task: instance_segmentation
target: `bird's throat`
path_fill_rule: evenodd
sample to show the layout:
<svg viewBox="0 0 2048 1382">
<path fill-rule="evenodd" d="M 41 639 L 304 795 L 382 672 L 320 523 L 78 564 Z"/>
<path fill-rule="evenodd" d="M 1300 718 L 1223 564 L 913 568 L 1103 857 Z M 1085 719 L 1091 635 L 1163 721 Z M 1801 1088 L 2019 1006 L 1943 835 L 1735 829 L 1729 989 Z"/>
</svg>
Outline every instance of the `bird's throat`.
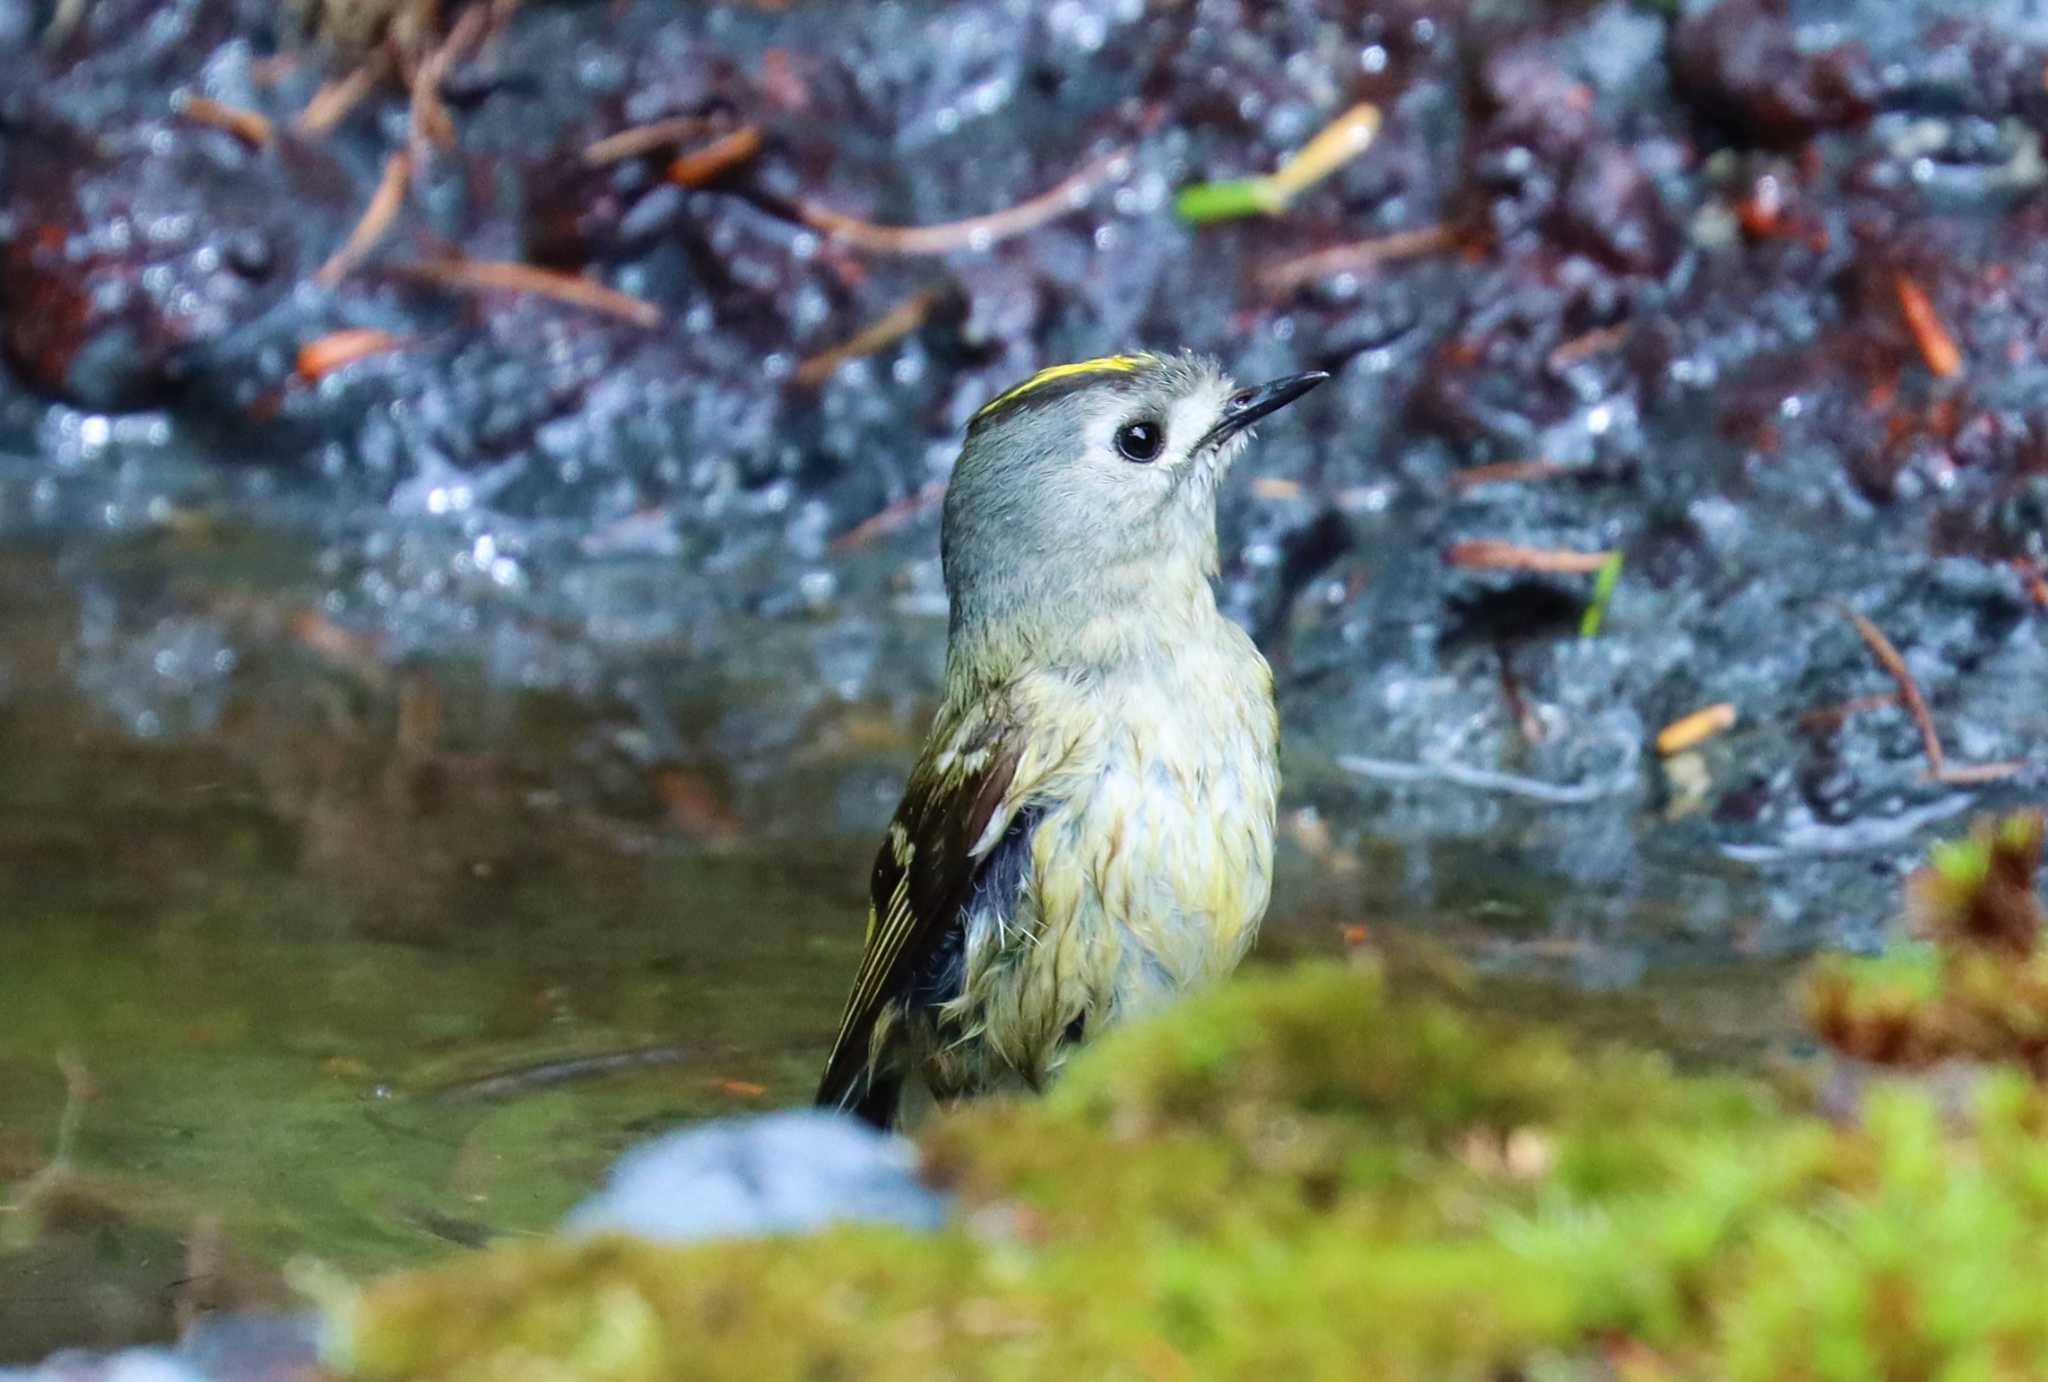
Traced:
<svg viewBox="0 0 2048 1382">
<path fill-rule="evenodd" d="M 1207 634 L 1223 618 L 1217 607 L 1210 572 L 1193 562 L 1124 564 L 1095 570 L 1081 583 L 1057 587 L 1008 586 L 998 599 L 976 598 L 989 592 L 965 591 L 955 593 L 948 653 L 949 681 L 959 674 L 984 684 L 999 683 L 1023 668 L 1057 666 L 1109 671 L 1122 664 L 1170 658 L 1174 648 Z"/>
</svg>

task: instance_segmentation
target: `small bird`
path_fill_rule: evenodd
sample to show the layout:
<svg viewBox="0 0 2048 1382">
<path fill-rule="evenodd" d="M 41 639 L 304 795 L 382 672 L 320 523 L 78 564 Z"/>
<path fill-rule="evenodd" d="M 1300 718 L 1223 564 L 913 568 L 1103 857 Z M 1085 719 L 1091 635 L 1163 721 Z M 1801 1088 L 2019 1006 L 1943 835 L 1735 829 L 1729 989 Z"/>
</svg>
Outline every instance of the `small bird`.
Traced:
<svg viewBox="0 0 2048 1382">
<path fill-rule="evenodd" d="M 1134 353 L 1051 367 L 998 396 L 972 417 L 945 499 L 940 551 L 951 616 L 942 702 L 873 869 L 865 949 L 816 1098 L 886 1128 L 895 1123 L 906 1080 L 917 1074 L 941 1102 L 1006 1086 L 1043 1087 L 1079 1042 L 1233 969 L 1252 941 L 1269 899 L 1278 778 L 1278 723 L 1270 670 L 1250 639 L 1215 604 L 1217 486 L 1256 422 L 1328 378 L 1312 371 L 1241 390 L 1208 358 Z"/>
</svg>

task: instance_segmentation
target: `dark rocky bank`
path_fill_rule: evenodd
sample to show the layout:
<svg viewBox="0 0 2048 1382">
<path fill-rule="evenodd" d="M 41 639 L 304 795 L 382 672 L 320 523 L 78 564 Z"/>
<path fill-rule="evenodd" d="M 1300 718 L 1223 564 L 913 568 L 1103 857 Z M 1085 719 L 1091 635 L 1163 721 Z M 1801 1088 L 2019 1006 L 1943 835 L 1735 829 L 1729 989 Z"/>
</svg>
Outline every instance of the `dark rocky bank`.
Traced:
<svg viewBox="0 0 2048 1382">
<path fill-rule="evenodd" d="M 2048 438 L 2040 418 L 2048 310 L 2047 21 L 2022 1 L 1726 0 L 1717 5 L 1496 3 L 670 5 L 574 3 L 455 8 L 421 28 L 379 6 L 95 0 L 76 9 L 0 0 L 0 312 L 8 376 L 0 400 L 0 528 L 77 554 L 80 689 L 145 736 L 208 724 L 252 633 L 156 566 L 112 570 L 97 554 L 191 524 L 272 534 L 273 587 L 388 661 L 458 658 L 509 684 L 569 691 L 751 792 L 797 756 L 821 717 L 863 703 L 915 735 L 942 648 L 933 500 L 969 411 L 1036 365 L 1136 345 L 1214 351 L 1246 379 L 1319 366 L 1337 379 L 1263 438 L 1227 506 L 1225 595 L 1281 672 L 1298 835 L 1334 859 L 1367 853 L 1384 900 L 1478 906 L 1489 882 L 1444 864 L 1446 841 L 1555 881 L 1572 901 L 1554 927 L 1610 956 L 1593 978 L 1625 978 L 1649 959 L 1873 939 L 1903 868 L 1939 821 L 2040 788 L 2048 726 Z M 1374 145 L 1274 217 L 1191 225 L 1175 216 L 1178 189 L 1271 170 L 1341 112 L 1368 101 L 1385 117 Z M 1895 683 L 1836 604 L 1887 633 L 1924 693 L 1952 771 L 1935 777 Z M 886 813 L 893 782 L 875 772 L 835 799 L 831 827 L 864 832 Z M 1726 701 L 1734 728 L 1660 762 L 1659 727 Z M 504 264 L 575 276 L 594 303 L 523 291 Z M 1603 557 L 1624 557 L 1596 636 L 1579 636 Z M 401 163 L 383 233 L 334 262 Z M 639 152 L 598 141 L 656 125 Z M 762 830 L 812 826 L 763 808 Z"/>
</svg>

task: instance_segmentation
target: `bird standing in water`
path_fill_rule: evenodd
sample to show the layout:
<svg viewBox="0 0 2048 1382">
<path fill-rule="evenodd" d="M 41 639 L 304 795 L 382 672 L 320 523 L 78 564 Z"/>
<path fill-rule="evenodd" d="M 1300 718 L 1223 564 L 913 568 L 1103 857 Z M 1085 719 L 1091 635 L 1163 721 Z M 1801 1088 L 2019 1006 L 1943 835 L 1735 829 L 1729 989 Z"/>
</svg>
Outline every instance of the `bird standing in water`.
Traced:
<svg viewBox="0 0 2048 1382">
<path fill-rule="evenodd" d="M 1269 898 L 1277 790 L 1277 717 L 1269 668 L 1245 633 L 1217 610 L 1216 488 L 1255 423 L 1328 377 L 1316 371 L 1241 390 L 1210 360 L 1192 356 L 1124 355 L 1047 368 L 993 400 L 972 418 L 944 503 L 941 552 L 951 620 L 942 702 L 873 869 L 866 946 L 817 1098 L 887 1128 L 895 1122 L 906 1079 L 919 1075 L 941 1101 L 1017 1083 L 1040 1088 L 1080 1041 L 1234 969 L 1253 939 Z"/>
</svg>

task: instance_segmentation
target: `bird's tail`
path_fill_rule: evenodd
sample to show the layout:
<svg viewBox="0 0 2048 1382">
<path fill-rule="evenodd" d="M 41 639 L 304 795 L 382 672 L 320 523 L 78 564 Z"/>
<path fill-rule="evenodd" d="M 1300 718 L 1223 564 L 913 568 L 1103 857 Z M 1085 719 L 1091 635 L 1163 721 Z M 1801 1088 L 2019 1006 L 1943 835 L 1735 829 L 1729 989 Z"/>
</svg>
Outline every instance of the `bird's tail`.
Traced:
<svg viewBox="0 0 2048 1382">
<path fill-rule="evenodd" d="M 848 1110 L 884 1132 L 892 1128 L 897 1120 L 906 1075 L 899 1062 L 888 1059 L 890 1052 L 878 1053 L 881 1058 L 872 1060 L 862 1044 L 844 1042 L 832 1053 L 815 1098 L 818 1106 Z"/>
</svg>

